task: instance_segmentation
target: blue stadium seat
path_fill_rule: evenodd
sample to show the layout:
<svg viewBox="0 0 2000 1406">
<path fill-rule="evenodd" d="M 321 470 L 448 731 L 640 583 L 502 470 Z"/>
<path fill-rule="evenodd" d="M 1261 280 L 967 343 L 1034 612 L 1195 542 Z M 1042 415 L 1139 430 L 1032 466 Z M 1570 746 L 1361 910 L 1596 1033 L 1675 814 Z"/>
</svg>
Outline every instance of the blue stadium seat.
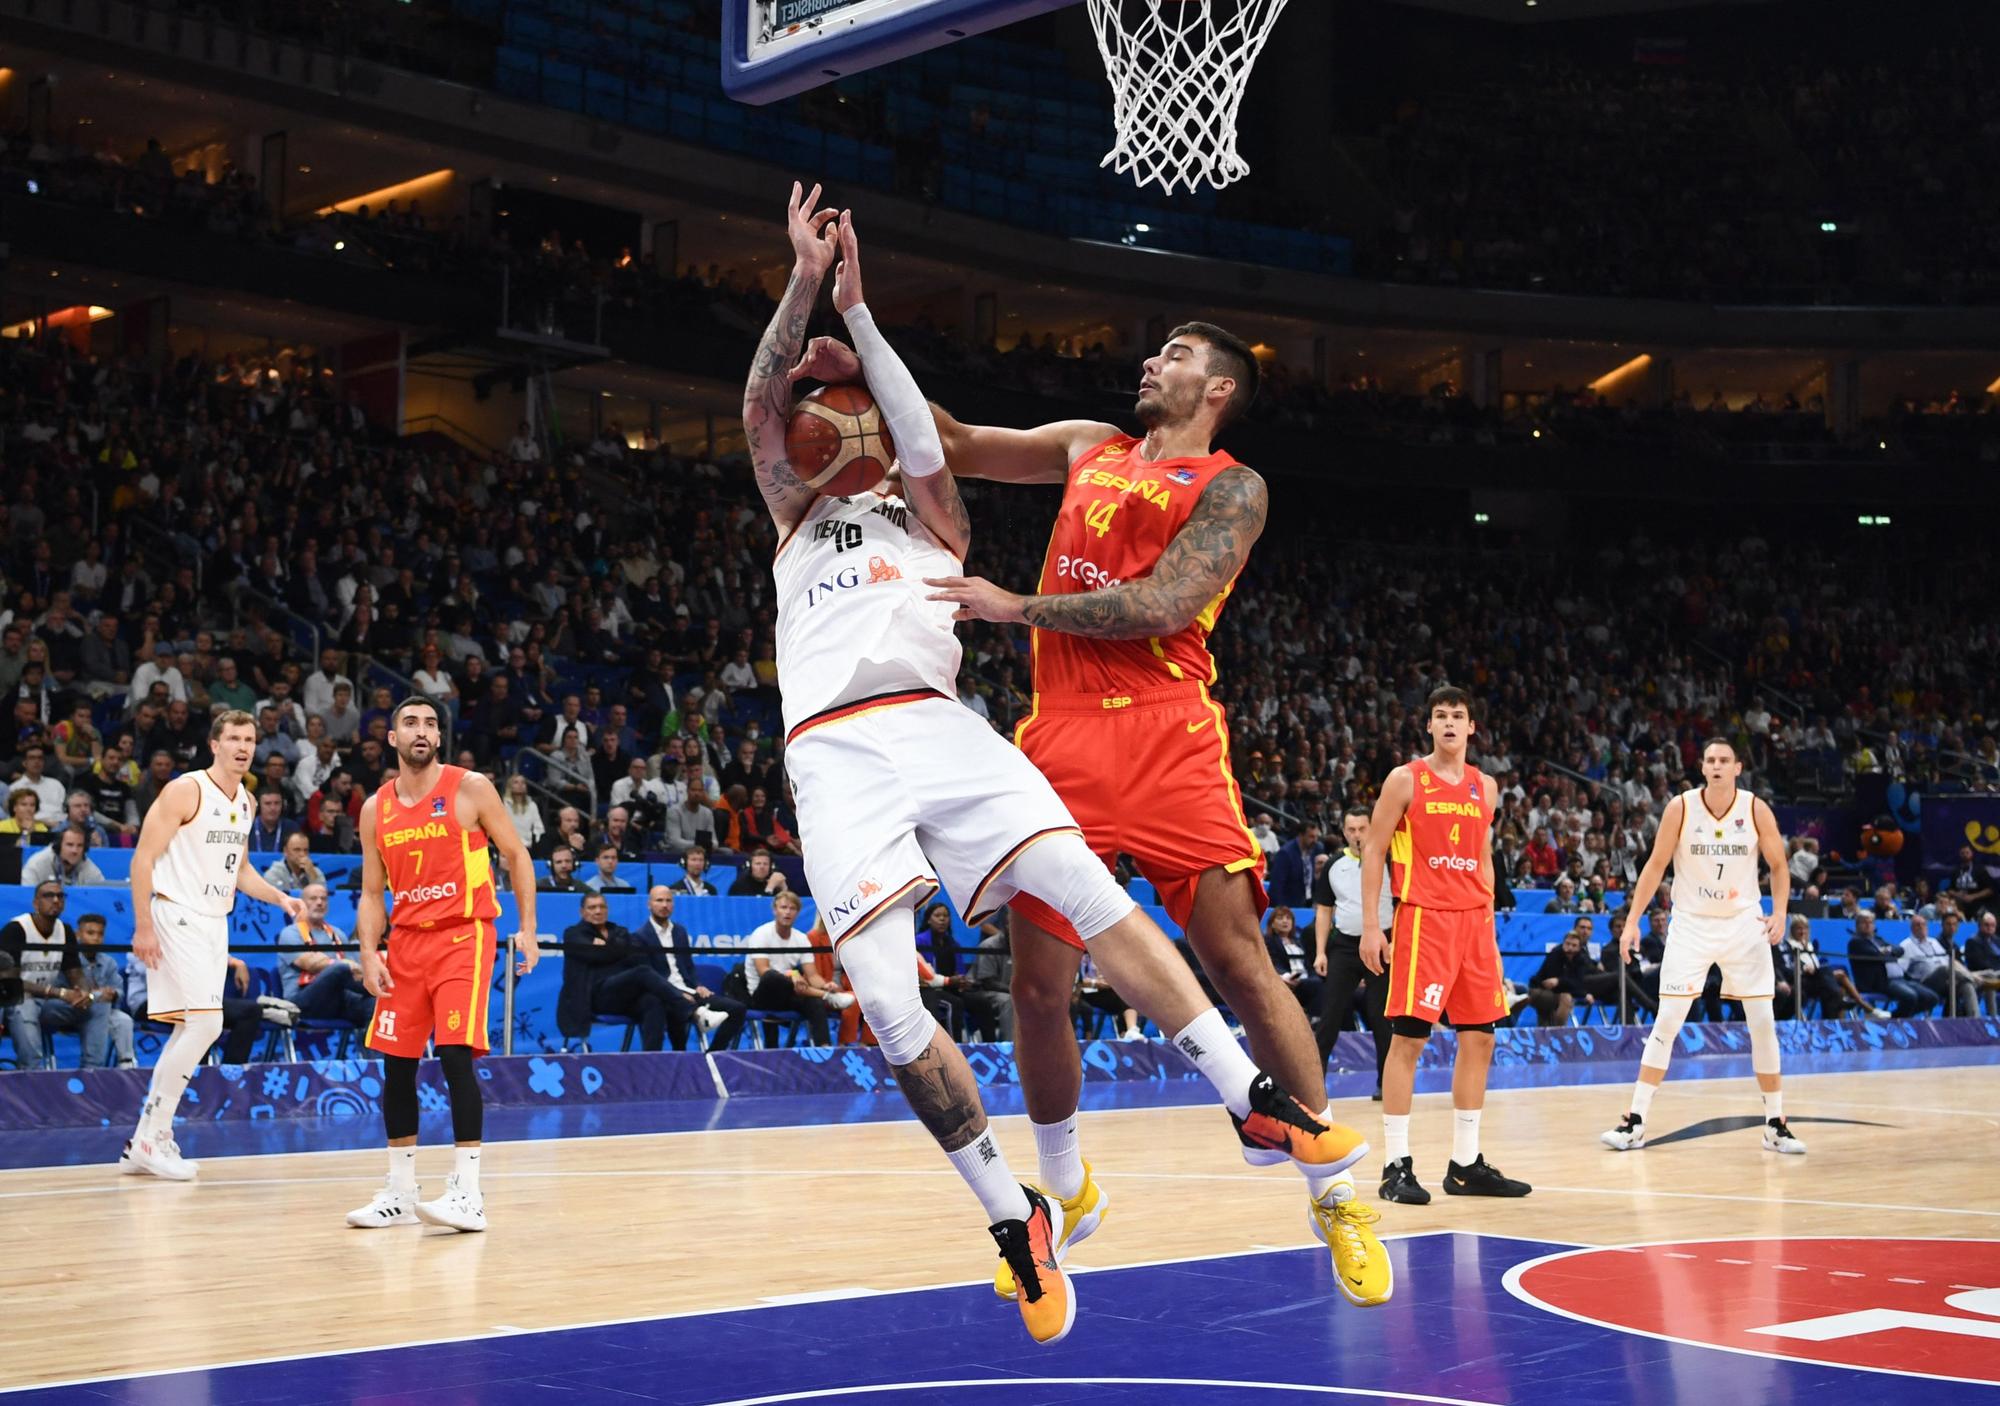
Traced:
<svg viewBox="0 0 2000 1406">
<path fill-rule="evenodd" d="M 624 122 L 627 113 L 626 86 L 623 78 L 593 69 L 586 74 L 585 111 L 591 116 L 614 122 Z"/>
</svg>

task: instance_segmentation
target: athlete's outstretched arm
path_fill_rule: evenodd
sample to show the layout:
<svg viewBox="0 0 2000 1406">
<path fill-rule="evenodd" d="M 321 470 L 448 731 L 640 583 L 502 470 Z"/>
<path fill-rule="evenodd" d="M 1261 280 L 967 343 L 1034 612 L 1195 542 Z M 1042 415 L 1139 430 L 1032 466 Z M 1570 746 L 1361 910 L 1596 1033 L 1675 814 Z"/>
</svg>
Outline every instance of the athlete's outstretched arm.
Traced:
<svg viewBox="0 0 2000 1406">
<path fill-rule="evenodd" d="M 518 925 L 513 940 L 517 957 L 516 975 L 524 976 L 533 971 L 540 958 L 538 936 L 534 863 L 513 824 L 497 789 L 485 775 L 470 771 L 461 780 L 461 790 L 474 801 L 478 827 L 488 836 L 489 843 L 500 852 L 517 905 Z"/>
<path fill-rule="evenodd" d="M 1362 936 L 1358 953 L 1370 971 L 1379 974 L 1386 969 L 1387 938 L 1380 927 L 1380 906 L 1385 870 L 1393 836 L 1414 798 L 1414 782 L 1407 766 L 1398 766 L 1389 773 L 1374 808 L 1362 855 Z"/>
<path fill-rule="evenodd" d="M 1022 484 L 1053 484 L 1063 482 L 1075 457 L 1121 432 L 1113 425 L 1082 420 L 1054 422 L 1027 431 L 1001 427 L 965 425 L 934 403 L 930 407 L 949 467 L 959 477 Z"/>
<path fill-rule="evenodd" d="M 1239 466 L 1227 469 L 1210 482 L 1187 520 L 1148 575 L 1105 589 L 1062 595 L 1017 596 L 981 578 L 951 577 L 927 581 L 940 589 L 928 598 L 960 605 L 956 618 L 1027 624 L 1040 628 L 1102 639 L 1142 639 L 1170 634 L 1187 626 L 1224 591 L 1240 572 L 1265 524 L 1269 495 L 1264 481 L 1252 470 Z"/>
<path fill-rule="evenodd" d="M 1664 808 L 1652 851 L 1631 892 L 1627 905 L 1628 919 L 1620 939 L 1621 960 L 1629 962 L 1639 942 L 1639 923 L 1658 889 L 1673 858 L 1683 827 L 1684 798 L 1676 795 Z"/>
<path fill-rule="evenodd" d="M 836 230 L 841 261 L 835 269 L 833 303 L 846 323 L 868 385 L 893 442 L 902 479 L 902 491 L 920 520 L 956 556 L 963 558 L 972 540 L 970 519 L 952 473 L 947 468 L 942 446 L 930 410 L 912 374 L 876 325 L 864 298 L 858 242 L 850 212 L 841 212 Z"/>
<path fill-rule="evenodd" d="M 755 353 L 745 391 L 743 418 L 749 451 L 760 492 L 781 532 L 797 526 L 816 494 L 796 476 L 786 456 L 785 437 L 792 407 L 792 386 L 798 375 L 805 333 L 820 285 L 833 261 L 834 246 L 825 229 L 838 213 L 832 210 L 813 211 L 822 189 L 817 184 L 802 197 L 800 184 L 795 182 L 788 207 L 787 226 L 795 257 L 794 267 L 781 301 Z"/>
</svg>

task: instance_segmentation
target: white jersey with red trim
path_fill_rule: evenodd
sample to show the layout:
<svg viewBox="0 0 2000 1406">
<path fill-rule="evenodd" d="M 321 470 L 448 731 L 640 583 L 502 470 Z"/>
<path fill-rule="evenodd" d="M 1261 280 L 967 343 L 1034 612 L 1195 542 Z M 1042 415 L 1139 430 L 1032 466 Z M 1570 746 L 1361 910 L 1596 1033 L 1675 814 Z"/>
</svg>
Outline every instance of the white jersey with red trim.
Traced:
<svg viewBox="0 0 2000 1406">
<path fill-rule="evenodd" d="M 1751 793 L 1739 787 L 1730 806 L 1718 817 L 1708 810 L 1701 787 L 1693 789 L 1683 795 L 1683 823 L 1675 850 L 1672 895 L 1672 913 L 1708 917 L 1732 917 L 1760 906 L 1758 840 Z"/>
<path fill-rule="evenodd" d="M 773 568 L 777 591 L 776 661 L 786 730 L 837 706 L 885 694 L 929 689 L 955 698 L 962 650 L 954 632 L 952 603 L 928 601 L 924 578 L 961 575 L 963 562 L 936 539 L 902 498 L 871 493 L 849 497 L 819 497 L 778 551 Z"/>
</svg>

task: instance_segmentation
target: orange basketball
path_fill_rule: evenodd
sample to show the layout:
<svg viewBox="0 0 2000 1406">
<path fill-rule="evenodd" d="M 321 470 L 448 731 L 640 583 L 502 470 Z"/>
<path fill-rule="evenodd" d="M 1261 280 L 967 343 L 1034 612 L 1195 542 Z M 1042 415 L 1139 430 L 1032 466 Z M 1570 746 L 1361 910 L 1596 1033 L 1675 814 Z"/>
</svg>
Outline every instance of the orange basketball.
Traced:
<svg viewBox="0 0 2000 1406">
<path fill-rule="evenodd" d="M 786 439 L 787 453 L 794 473 L 823 496 L 842 497 L 865 492 L 880 482 L 894 459 L 893 444 L 878 407 L 866 387 L 859 384 L 828 385 L 810 393 L 796 407 L 789 422 Z"/>
</svg>

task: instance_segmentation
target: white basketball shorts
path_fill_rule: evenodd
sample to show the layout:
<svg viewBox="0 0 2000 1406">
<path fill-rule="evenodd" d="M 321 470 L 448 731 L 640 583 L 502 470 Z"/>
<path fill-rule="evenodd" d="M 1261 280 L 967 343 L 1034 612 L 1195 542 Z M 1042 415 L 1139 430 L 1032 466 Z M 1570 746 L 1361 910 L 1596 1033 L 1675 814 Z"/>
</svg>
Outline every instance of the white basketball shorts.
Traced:
<svg viewBox="0 0 2000 1406">
<path fill-rule="evenodd" d="M 1670 919 L 1660 977 L 1660 995 L 1698 997 L 1704 989 L 1710 965 L 1721 967 L 1723 996 L 1730 999 L 1772 998 L 1775 984 L 1771 948 L 1765 936 L 1762 911 L 1753 908 L 1735 916 L 1713 917 L 1674 912 Z"/>
<path fill-rule="evenodd" d="M 941 884 L 961 913 L 974 922 L 1003 906 L 1016 890 L 1006 874 L 1018 854 L 1048 835 L 1081 832 L 1041 771 L 970 709 L 935 694 L 918 694 L 841 705 L 801 724 L 791 735 L 784 761 L 795 791 L 806 875 L 828 933 L 836 943 L 892 904 L 921 902 Z"/>
<path fill-rule="evenodd" d="M 152 1019 L 176 1018 L 190 1011 L 221 1011 L 228 970 L 228 917 L 200 913 L 167 898 L 154 896 L 151 910 L 154 931 L 161 944 L 161 963 L 147 972 L 147 1010 Z"/>
</svg>

